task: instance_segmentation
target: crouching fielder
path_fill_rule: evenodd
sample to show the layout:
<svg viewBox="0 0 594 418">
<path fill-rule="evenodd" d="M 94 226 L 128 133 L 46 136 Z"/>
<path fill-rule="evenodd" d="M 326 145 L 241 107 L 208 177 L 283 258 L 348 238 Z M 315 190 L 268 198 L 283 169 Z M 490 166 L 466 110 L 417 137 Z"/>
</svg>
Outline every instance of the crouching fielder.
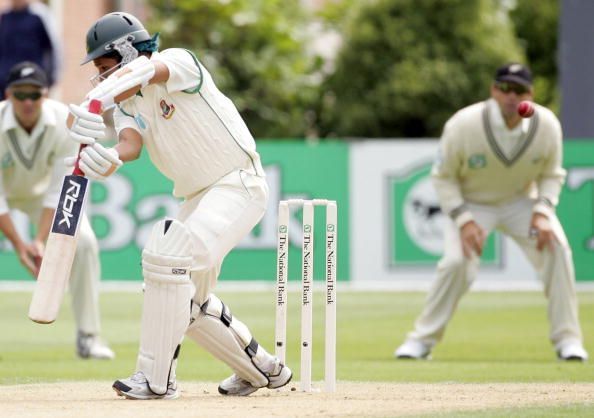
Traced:
<svg viewBox="0 0 594 418">
<path fill-rule="evenodd" d="M 112 174 L 123 162 L 137 159 L 144 143 L 155 166 L 174 183 L 173 195 L 184 199 L 177 218 L 156 222 L 142 255 L 145 290 L 141 326 L 141 340 L 135 373 L 130 378 L 117 380 L 113 386 L 117 393 L 131 399 L 170 399 L 178 396 L 175 373 L 180 344 L 185 334 L 229 366 L 235 373 L 219 385 L 220 394 L 246 396 L 262 387 L 277 388 L 289 383 L 292 375 L 291 370 L 260 346 L 243 323 L 234 317 L 230 309 L 212 293 L 225 255 L 260 221 L 266 207 L 268 189 L 253 138 L 232 102 L 218 90 L 208 72 L 190 51 L 175 48 L 157 52 L 157 36 L 151 37 L 136 17 L 123 13 L 111 13 L 98 20 L 87 33 L 87 55 L 83 63 L 93 62 L 99 73 L 100 84 L 88 94 L 87 100 L 99 99 L 105 107 L 116 105 L 114 120 L 119 142 L 115 147 L 107 149 L 94 140 L 103 136 L 103 117 L 88 112 L 86 102 L 79 106 L 72 105 L 71 137 L 78 142 L 90 145 L 81 152 L 80 167 L 88 177 L 101 180 Z"/>
</svg>

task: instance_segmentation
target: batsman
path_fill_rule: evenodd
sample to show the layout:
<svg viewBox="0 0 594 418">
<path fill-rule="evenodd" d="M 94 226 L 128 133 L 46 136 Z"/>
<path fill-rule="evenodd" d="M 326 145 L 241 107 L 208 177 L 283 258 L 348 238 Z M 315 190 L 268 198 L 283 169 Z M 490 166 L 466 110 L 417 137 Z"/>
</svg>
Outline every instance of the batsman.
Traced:
<svg viewBox="0 0 594 418">
<path fill-rule="evenodd" d="M 260 388 L 276 388 L 286 385 L 292 377 L 291 370 L 258 344 L 248 329 L 213 292 L 225 256 L 254 227 L 264 214 L 268 196 L 268 187 L 253 137 L 232 102 L 217 89 L 209 73 L 192 52 L 177 47 L 158 52 L 158 34 L 151 37 L 137 17 L 119 12 L 105 15 L 92 25 L 87 34 L 87 55 L 82 64 L 92 62 L 98 71 L 98 85 L 88 93 L 85 104 L 71 106 L 71 139 L 88 146 L 80 153 L 80 167 L 87 177 L 101 181 L 114 173 L 123 163 L 138 158 L 144 144 L 153 163 L 174 185 L 173 196 L 183 199 L 177 217 L 157 222 L 142 253 L 142 265 L 145 286 L 140 343 L 135 372 L 131 377 L 115 381 L 113 388 L 118 394 L 130 399 L 171 399 L 177 397 L 176 366 L 182 340 L 185 334 L 227 365 L 235 372 L 220 384 L 218 390 L 223 395 L 247 396 Z M 100 100 L 104 110 L 114 107 L 114 124 L 119 142 L 112 148 L 106 148 L 96 141 L 104 136 L 103 116 L 88 112 L 88 100 Z"/>
</svg>

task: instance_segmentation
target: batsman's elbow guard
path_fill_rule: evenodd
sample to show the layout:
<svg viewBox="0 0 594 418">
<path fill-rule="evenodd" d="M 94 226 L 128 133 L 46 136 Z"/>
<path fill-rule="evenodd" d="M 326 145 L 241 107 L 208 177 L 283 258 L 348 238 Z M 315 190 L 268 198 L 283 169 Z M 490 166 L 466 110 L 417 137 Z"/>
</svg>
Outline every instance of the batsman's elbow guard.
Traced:
<svg viewBox="0 0 594 418">
<path fill-rule="evenodd" d="M 105 108 L 111 107 L 115 102 L 115 98 L 121 94 L 133 88 L 138 87 L 142 88 L 148 85 L 150 81 L 154 76 L 156 70 L 153 62 L 149 60 L 146 56 L 140 56 L 108 77 L 92 90 L 89 93 L 87 97 L 89 100 L 96 99 L 102 102 Z"/>
<path fill-rule="evenodd" d="M 140 56 L 128 64 L 122 69 L 129 69 L 131 73 L 126 73 L 131 75 L 131 78 L 135 78 L 139 80 L 141 87 L 145 87 L 155 75 L 156 69 L 153 62 L 145 56 Z"/>
</svg>

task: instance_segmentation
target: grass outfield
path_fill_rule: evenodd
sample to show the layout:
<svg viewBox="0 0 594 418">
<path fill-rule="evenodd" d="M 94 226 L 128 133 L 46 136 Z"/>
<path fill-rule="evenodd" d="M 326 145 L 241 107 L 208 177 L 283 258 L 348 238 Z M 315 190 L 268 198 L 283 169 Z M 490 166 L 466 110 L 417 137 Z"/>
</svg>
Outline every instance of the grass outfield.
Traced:
<svg viewBox="0 0 594 418">
<path fill-rule="evenodd" d="M 547 338 L 546 302 L 540 293 L 471 293 L 463 299 L 443 341 L 434 351 L 432 361 L 396 361 L 393 357 L 393 350 L 403 339 L 421 308 L 424 298 L 424 293 L 374 292 L 347 292 L 338 295 L 338 379 L 352 381 L 413 382 L 594 382 L 594 363 L 565 363 L 557 361 Z M 127 376 L 133 372 L 138 343 L 142 295 L 133 293 L 102 293 L 101 298 L 103 335 L 118 355 L 115 361 L 83 361 L 76 358 L 74 351 L 74 327 L 69 302 L 64 305 L 59 319 L 53 325 L 38 325 L 27 319 L 27 312 L 31 294 L 26 292 L 7 292 L 0 295 L 0 384 L 36 383 L 63 380 L 110 380 Z M 273 346 L 274 320 L 274 292 L 258 293 L 219 293 L 220 297 L 240 319 L 250 326 L 257 340 L 270 350 Z M 230 373 L 226 367 L 187 339 L 182 346 L 178 376 L 179 380 L 219 381 Z M 289 300 L 288 361 L 299 380 L 299 325 L 298 294 L 292 293 Z M 594 292 L 579 293 L 581 315 L 586 347 L 594 354 Z M 314 326 L 314 380 L 323 380 L 323 327 Z M 322 294 L 316 292 L 314 302 L 318 302 L 314 314 L 316 325 L 323 325 Z"/>
</svg>

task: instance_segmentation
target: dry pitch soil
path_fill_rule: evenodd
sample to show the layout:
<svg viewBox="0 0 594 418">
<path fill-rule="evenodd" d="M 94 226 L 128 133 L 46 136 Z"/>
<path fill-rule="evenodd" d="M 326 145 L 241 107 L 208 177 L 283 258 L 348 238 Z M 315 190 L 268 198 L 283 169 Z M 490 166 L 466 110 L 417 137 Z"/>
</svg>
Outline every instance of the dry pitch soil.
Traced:
<svg viewBox="0 0 594 418">
<path fill-rule="evenodd" d="M 517 408 L 535 406 L 543 407 L 585 403 L 594 407 L 594 383 L 512 383 L 466 384 L 450 383 L 428 384 L 349 382 L 340 381 L 336 393 L 313 392 L 305 393 L 298 391 L 298 383 L 293 382 L 287 387 L 280 390 L 261 390 L 246 398 L 223 397 L 217 393 L 217 384 L 212 382 L 180 382 L 181 396 L 175 400 L 132 401 L 117 397 L 110 387 L 110 382 L 70 382 L 0 386 L 0 416 L 7 418 L 34 417 L 56 418 L 81 417 L 155 418 L 174 417 L 224 417 L 228 418 L 261 417 L 390 417 L 425 414 L 429 415 L 458 411 L 483 411 L 496 408 Z"/>
</svg>

